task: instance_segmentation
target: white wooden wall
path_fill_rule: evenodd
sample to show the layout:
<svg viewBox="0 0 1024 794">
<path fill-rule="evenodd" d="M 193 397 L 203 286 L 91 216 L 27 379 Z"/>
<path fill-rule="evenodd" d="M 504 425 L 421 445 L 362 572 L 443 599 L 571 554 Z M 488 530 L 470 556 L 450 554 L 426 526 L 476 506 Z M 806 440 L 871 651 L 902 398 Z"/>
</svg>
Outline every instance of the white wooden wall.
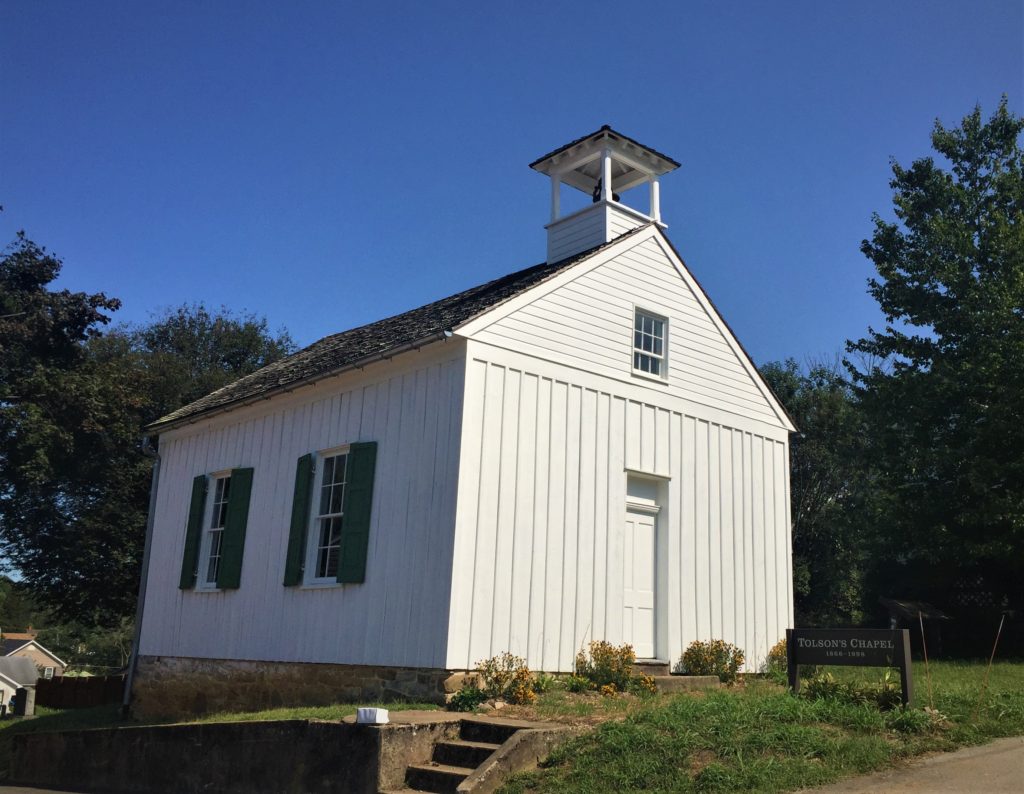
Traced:
<svg viewBox="0 0 1024 794">
<path fill-rule="evenodd" d="M 552 263 L 599 245 L 607 241 L 607 230 L 606 213 L 602 207 L 594 205 L 567 216 L 551 224 L 548 233 L 548 243 L 547 262 Z"/>
<path fill-rule="evenodd" d="M 787 445 L 784 435 L 768 426 L 744 429 L 701 418 L 698 410 L 670 410 L 651 391 L 612 389 L 595 378 L 566 379 L 556 368 L 473 343 L 467 376 L 467 392 L 480 391 L 485 399 L 466 403 L 454 564 L 448 667 L 466 668 L 507 649 L 525 657 L 532 669 L 570 671 L 576 651 L 592 638 L 623 642 L 621 593 L 606 583 L 621 580 L 621 552 L 613 536 L 625 518 L 627 469 L 663 477 L 667 498 L 659 518 L 659 554 L 667 555 L 660 583 L 658 657 L 675 661 L 691 640 L 721 638 L 742 647 L 753 669 L 792 622 L 792 604 Z"/>
<path fill-rule="evenodd" d="M 771 406 L 692 289 L 678 274 L 656 233 L 638 233 L 636 242 L 597 269 L 585 270 L 586 263 L 569 271 L 566 283 L 472 333 L 472 338 L 511 350 L 520 350 L 538 358 L 630 382 L 634 308 L 646 309 L 669 318 L 667 393 L 739 416 L 780 425 L 782 419 Z"/>
<path fill-rule="evenodd" d="M 457 339 L 307 387 L 251 408 L 239 409 L 194 426 L 168 432 L 159 440 L 162 463 L 141 653 L 148 655 L 438 667 L 444 666 L 464 363 L 464 345 Z M 297 457 L 303 454 L 353 441 L 375 441 L 379 443 L 366 580 L 364 584 L 311 588 L 282 586 Z M 248 465 L 255 469 L 240 589 L 216 593 L 178 589 L 191 482 L 195 475 Z"/>
<path fill-rule="evenodd" d="M 576 652 L 593 638 L 623 642 L 621 591 L 608 583 L 621 580 L 621 542 L 616 533 L 625 521 L 628 470 L 659 477 L 665 499 L 659 519 L 658 657 L 674 662 L 693 639 L 723 639 L 741 646 L 753 670 L 792 622 L 791 552 L 788 470 L 788 422 L 761 388 L 689 278 L 684 276 L 653 228 L 627 240 L 591 266 L 584 263 L 551 281 L 551 291 L 536 290 L 460 330 L 469 340 L 447 666 L 462 669 L 507 649 L 526 657 L 532 669 L 569 671 Z M 633 314 L 637 306 L 669 317 L 669 378 L 663 383 L 631 375 Z"/>
</svg>

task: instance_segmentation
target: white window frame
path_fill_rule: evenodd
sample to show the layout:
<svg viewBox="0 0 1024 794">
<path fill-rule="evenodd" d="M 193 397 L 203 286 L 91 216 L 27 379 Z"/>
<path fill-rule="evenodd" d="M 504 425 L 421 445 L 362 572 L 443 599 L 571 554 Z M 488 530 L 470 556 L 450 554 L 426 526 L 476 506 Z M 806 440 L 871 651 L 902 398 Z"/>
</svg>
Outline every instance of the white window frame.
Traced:
<svg viewBox="0 0 1024 794">
<path fill-rule="evenodd" d="M 631 368 L 634 376 L 661 382 L 667 381 L 668 377 L 669 355 L 669 318 L 663 314 L 638 306 L 634 306 L 633 321 L 630 330 L 630 344 Z M 637 330 L 636 325 L 639 318 L 660 322 L 662 326 L 661 345 L 661 352 L 660 356 L 637 346 L 636 341 Z M 650 372 L 637 366 L 637 357 L 642 355 L 660 362 L 660 372 L 656 373 Z M 650 334 L 651 338 L 657 338 Z"/>
<path fill-rule="evenodd" d="M 232 474 L 231 469 L 208 475 L 207 492 L 204 509 L 200 550 L 195 587 L 196 591 L 218 591 L 215 572 L 213 580 L 209 580 L 209 568 L 215 539 L 219 539 L 217 550 L 218 567 L 223 557 L 223 533 L 227 515 L 227 497 L 223 501 L 217 502 L 217 490 L 219 482 L 230 479 Z M 212 527 L 216 509 L 217 517 L 223 523 L 218 527 Z"/>
<path fill-rule="evenodd" d="M 44 669 L 43 678 L 48 680 L 53 678 L 55 673 L 55 668 L 52 666 L 45 666 Z"/>
<path fill-rule="evenodd" d="M 339 519 L 343 522 L 344 516 L 343 512 L 344 490 L 348 483 L 350 445 L 343 446 L 316 452 L 315 460 L 314 484 L 307 527 L 304 563 L 304 582 L 305 586 L 320 587 L 341 586 L 337 579 L 337 567 L 340 563 L 340 531 L 338 541 L 338 553 L 333 574 L 318 575 L 318 566 L 321 548 L 329 548 L 321 546 L 321 521 L 325 518 Z M 345 456 L 345 479 L 341 484 L 341 501 L 336 512 L 320 513 L 321 499 L 328 459 Z"/>
</svg>

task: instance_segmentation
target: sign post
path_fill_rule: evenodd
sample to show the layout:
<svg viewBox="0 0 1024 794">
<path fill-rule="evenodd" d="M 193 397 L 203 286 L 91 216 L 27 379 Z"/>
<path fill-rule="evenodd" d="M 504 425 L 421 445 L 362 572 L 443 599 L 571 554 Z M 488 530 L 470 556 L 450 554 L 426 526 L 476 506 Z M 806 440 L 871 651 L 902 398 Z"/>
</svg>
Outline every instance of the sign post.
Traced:
<svg viewBox="0 0 1024 794">
<path fill-rule="evenodd" d="M 799 689 L 798 666 L 802 664 L 811 665 L 826 665 L 892 667 L 900 669 L 903 706 L 908 705 L 912 697 L 912 686 L 909 630 L 833 629 L 786 629 L 789 686 L 795 694 Z"/>
</svg>

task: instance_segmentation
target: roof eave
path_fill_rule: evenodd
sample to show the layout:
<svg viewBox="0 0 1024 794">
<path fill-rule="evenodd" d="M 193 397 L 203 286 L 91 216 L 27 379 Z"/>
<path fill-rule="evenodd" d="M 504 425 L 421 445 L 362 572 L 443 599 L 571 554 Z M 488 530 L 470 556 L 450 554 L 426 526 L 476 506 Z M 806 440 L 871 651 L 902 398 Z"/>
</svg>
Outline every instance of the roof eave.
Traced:
<svg viewBox="0 0 1024 794">
<path fill-rule="evenodd" d="M 411 350 L 417 350 L 431 343 L 448 339 L 453 335 L 450 330 L 444 329 L 409 342 L 403 343 L 332 369 L 309 376 L 257 394 L 237 399 L 168 421 L 159 420 L 143 427 L 143 435 L 157 435 L 181 427 L 203 421 L 217 415 L 261 402 L 332 377 L 382 361 Z"/>
</svg>

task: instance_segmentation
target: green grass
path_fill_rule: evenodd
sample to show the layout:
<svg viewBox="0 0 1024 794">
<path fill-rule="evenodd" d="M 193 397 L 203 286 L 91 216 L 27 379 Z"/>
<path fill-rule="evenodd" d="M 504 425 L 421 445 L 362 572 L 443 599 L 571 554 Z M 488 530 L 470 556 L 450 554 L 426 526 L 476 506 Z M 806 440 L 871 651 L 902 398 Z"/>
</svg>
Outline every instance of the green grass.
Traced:
<svg viewBox="0 0 1024 794">
<path fill-rule="evenodd" d="M 993 667 L 986 696 L 979 700 L 985 675 L 984 663 L 932 663 L 931 668 L 934 707 L 948 720 L 936 728 L 919 709 L 929 704 L 924 664 L 914 664 L 915 708 L 907 715 L 833 701 L 811 701 L 795 697 L 768 682 L 753 682 L 744 689 L 718 690 L 703 696 L 681 695 L 638 702 L 622 719 L 614 720 L 556 750 L 540 771 L 517 777 L 502 790 L 507 794 L 526 792 L 670 791 L 683 792 L 788 791 L 882 768 L 902 759 L 930 751 L 949 750 L 1003 736 L 1024 734 L 1024 663 L 1000 663 Z M 880 671 L 829 668 L 834 674 L 877 681 Z M 565 710 L 564 702 L 550 707 Z M 537 707 L 543 713 L 545 697 Z"/>
<path fill-rule="evenodd" d="M 335 704 L 330 706 L 281 708 L 252 712 L 241 712 L 219 713 L 204 715 L 191 722 L 204 723 L 313 719 L 335 721 L 355 714 L 357 706 L 353 704 Z M 414 710 L 440 710 L 436 704 L 424 703 L 404 702 L 400 703 L 360 703 L 359 707 L 377 707 L 386 708 L 391 711 Z"/>
<path fill-rule="evenodd" d="M 36 716 L 32 718 L 15 718 L 0 720 L 0 780 L 6 779 L 10 773 L 10 763 L 14 735 L 30 733 L 71 731 L 76 730 L 125 726 L 140 726 L 167 723 L 139 722 L 122 718 L 119 703 L 93 708 L 58 710 L 38 706 Z M 239 712 L 210 714 L 197 718 L 190 722 L 204 723 L 309 719 L 328 720 L 340 720 L 355 713 L 357 706 L 353 704 L 338 704 L 329 706 L 313 707 L 281 708 L 254 712 Z M 360 704 L 387 708 L 392 711 L 416 709 L 423 710 L 435 710 L 439 708 L 436 704 L 403 702 L 399 703 L 382 703 Z"/>
</svg>

